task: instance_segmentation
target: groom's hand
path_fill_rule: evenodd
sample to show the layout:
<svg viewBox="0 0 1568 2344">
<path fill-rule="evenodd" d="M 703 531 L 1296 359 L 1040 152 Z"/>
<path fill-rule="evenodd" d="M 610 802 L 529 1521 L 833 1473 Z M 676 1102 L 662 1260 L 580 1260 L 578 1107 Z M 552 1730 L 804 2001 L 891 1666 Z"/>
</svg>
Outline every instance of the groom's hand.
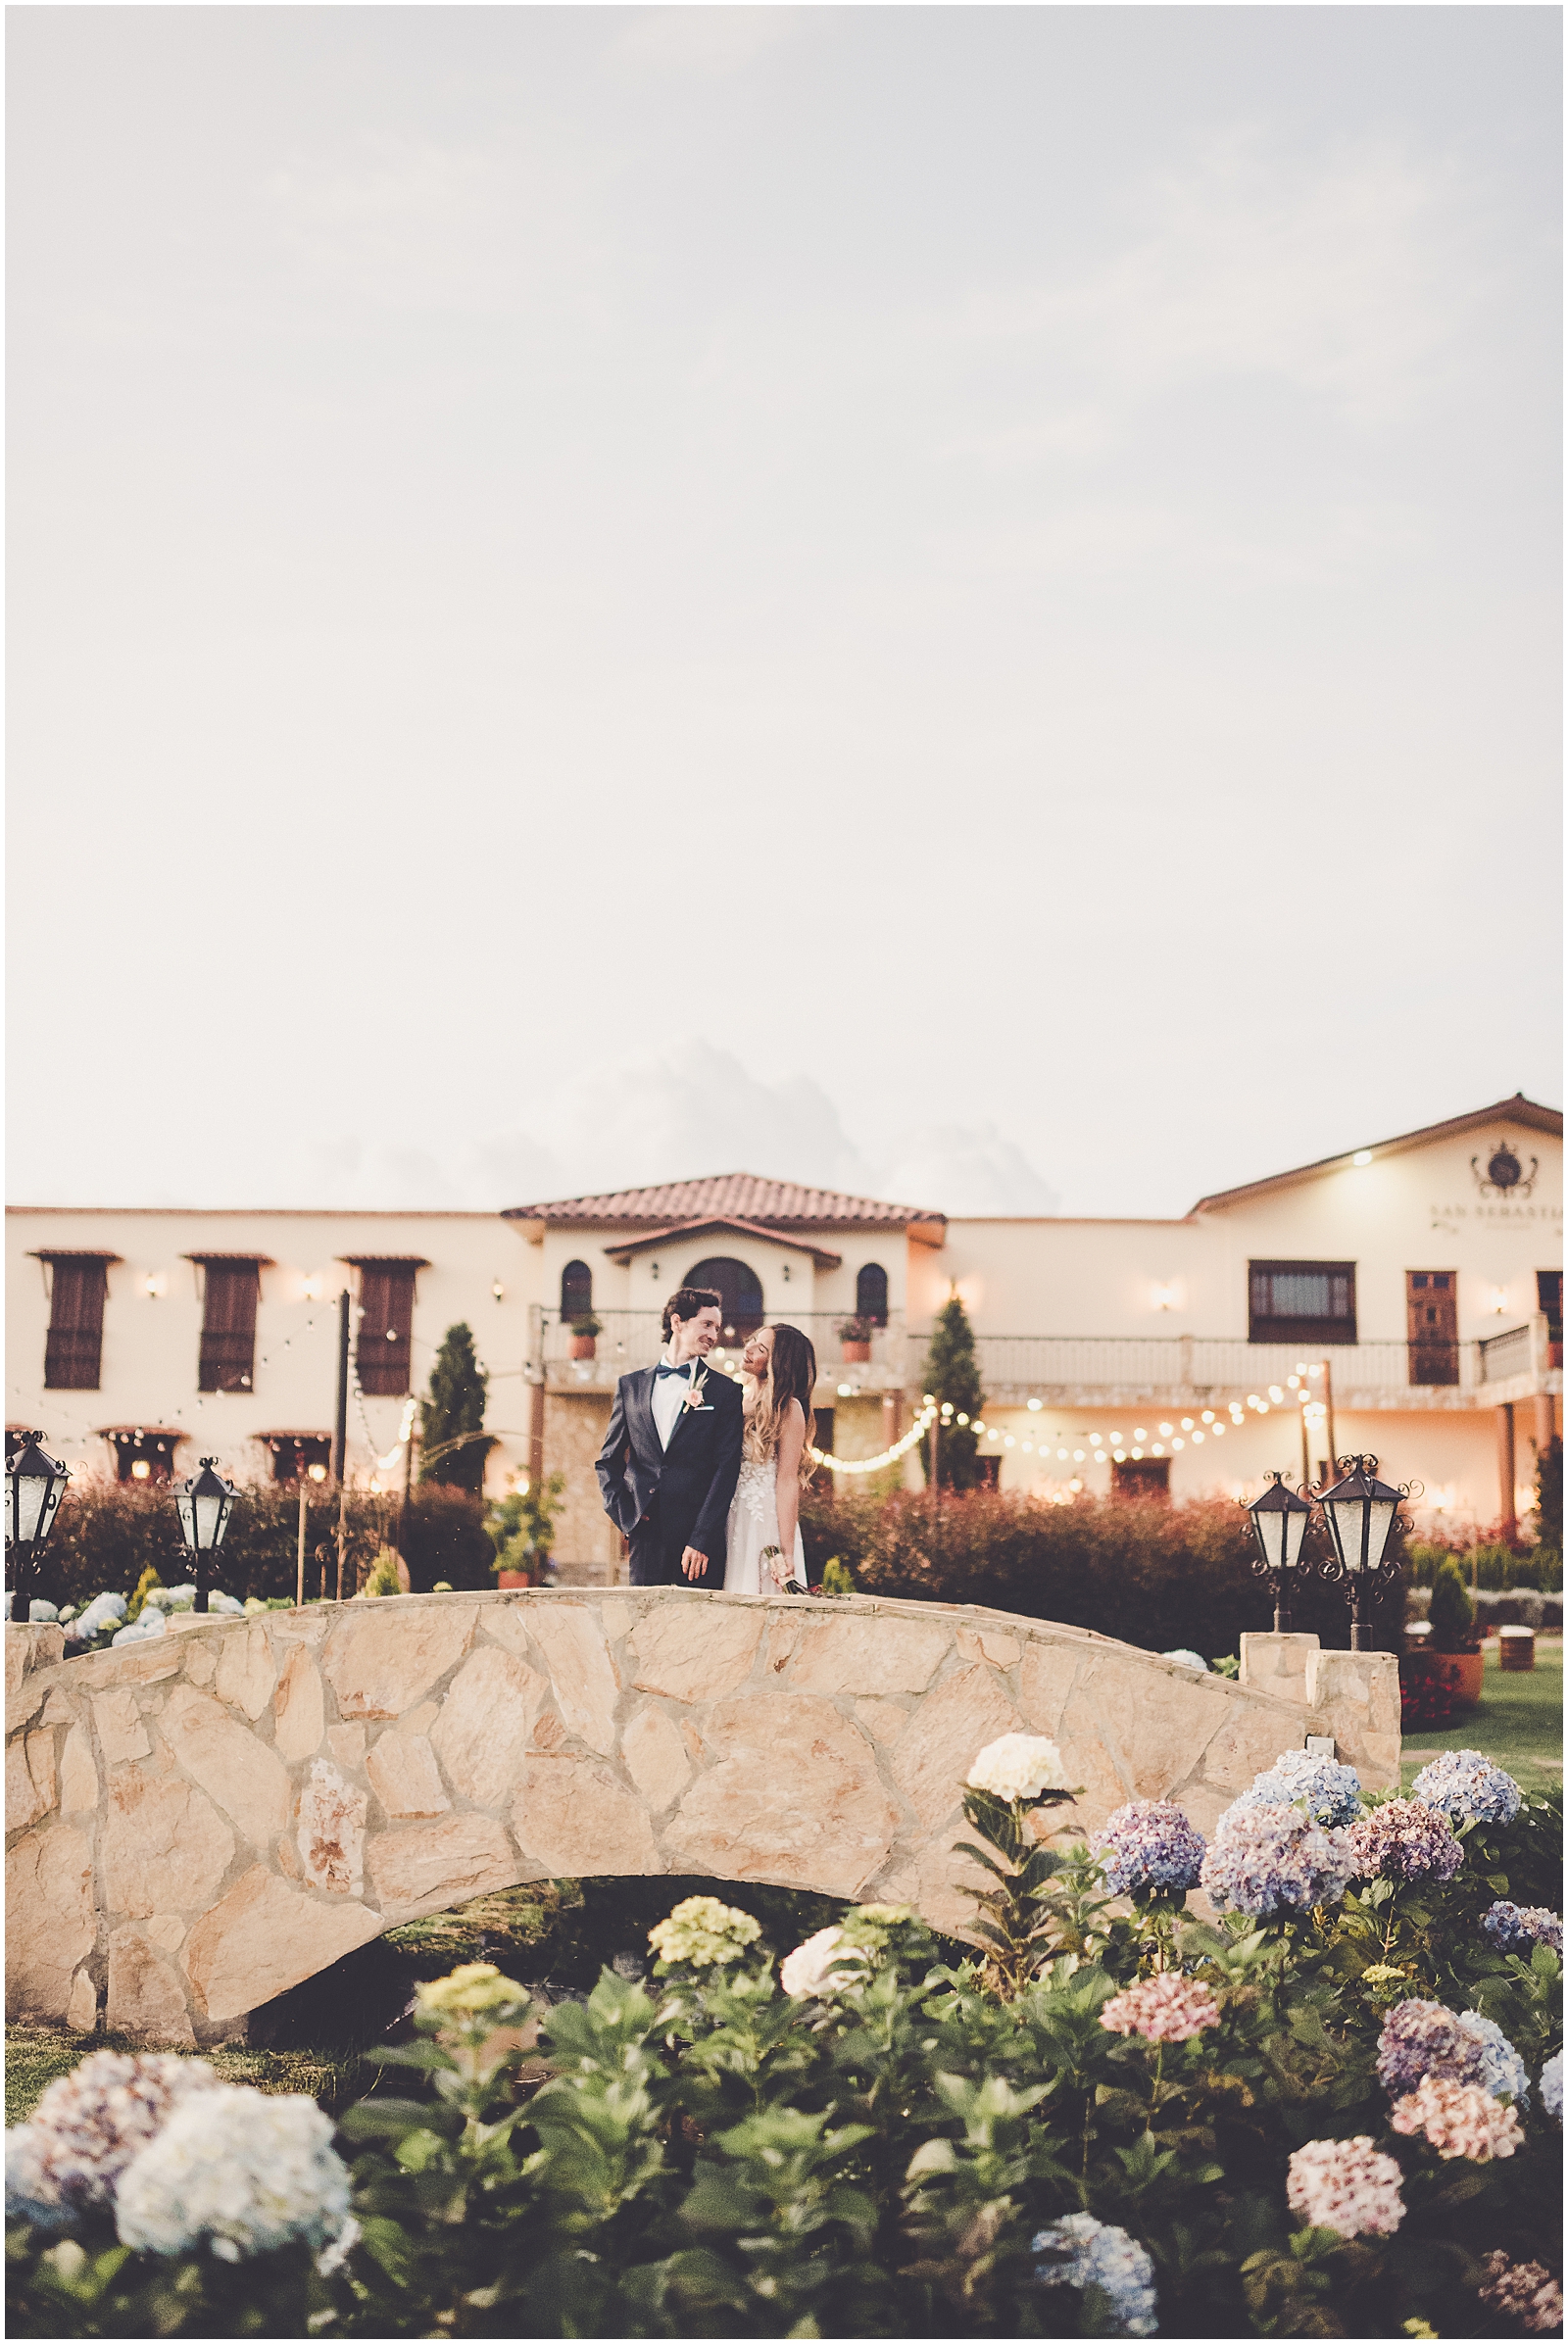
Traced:
<svg viewBox="0 0 1568 2344">
<path fill-rule="evenodd" d="M 709 1559 L 707 1555 L 688 1545 L 683 1552 L 681 1568 L 689 1580 L 694 1581 L 699 1577 L 706 1575 Z"/>
</svg>

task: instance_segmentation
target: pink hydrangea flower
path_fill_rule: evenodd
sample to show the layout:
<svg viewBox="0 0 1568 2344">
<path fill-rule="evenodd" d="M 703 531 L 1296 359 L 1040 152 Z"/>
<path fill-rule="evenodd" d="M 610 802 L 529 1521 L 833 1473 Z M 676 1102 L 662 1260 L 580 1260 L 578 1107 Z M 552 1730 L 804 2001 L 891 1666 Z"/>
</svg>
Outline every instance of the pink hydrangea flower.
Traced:
<svg viewBox="0 0 1568 2344">
<path fill-rule="evenodd" d="M 1421 2133 L 1445 2160 L 1463 2158 L 1478 2162 L 1512 2156 L 1524 2137 L 1516 2112 L 1477 2086 L 1429 2075 L 1412 2093 L 1396 2101 L 1390 2120 L 1395 2130 L 1407 2135 Z"/>
<path fill-rule="evenodd" d="M 1100 2013 L 1100 2023 L 1106 2030 L 1126 2035 L 1135 2033 L 1152 2042 L 1186 2041 L 1219 2021 L 1220 2010 L 1208 1986 L 1171 1972 L 1140 1980 L 1108 2001 Z"/>
<path fill-rule="evenodd" d="M 1480 2288 L 1481 2299 L 1531 2333 L 1553 2333 L 1562 2325 L 1564 2306 L 1561 2286 L 1545 2267 L 1534 2261 L 1514 2266 L 1505 2252 L 1496 2249 L 1484 2259 L 1489 2280 Z"/>
<path fill-rule="evenodd" d="M 1400 2191 L 1401 2170 L 1395 2159 L 1374 2149 L 1371 2136 L 1361 2135 L 1347 2139 L 1324 2139 L 1308 2143 L 1290 2157 L 1287 2197 L 1291 2211 L 1311 2226 L 1333 2229 L 1347 2238 L 1370 2234 L 1390 2235 L 1400 2225 L 1405 2210 Z"/>
</svg>

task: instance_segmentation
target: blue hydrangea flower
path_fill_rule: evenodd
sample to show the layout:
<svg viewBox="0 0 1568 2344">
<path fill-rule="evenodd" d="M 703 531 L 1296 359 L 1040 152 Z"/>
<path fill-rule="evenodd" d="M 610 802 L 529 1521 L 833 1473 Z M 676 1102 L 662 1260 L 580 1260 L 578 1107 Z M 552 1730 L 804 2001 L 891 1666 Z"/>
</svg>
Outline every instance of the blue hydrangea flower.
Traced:
<svg viewBox="0 0 1568 2344">
<path fill-rule="evenodd" d="M 1203 1859 L 1200 1881 L 1216 1906 L 1260 1918 L 1283 1912 L 1341 1902 L 1352 1872 L 1344 1833 L 1323 1829 L 1294 1804 L 1246 1806 L 1237 1801 L 1220 1816 L 1214 1840 Z"/>
<path fill-rule="evenodd" d="M 1540 2083 L 1543 2104 L 1548 2113 L 1561 2124 L 1562 2118 L 1563 2054 L 1560 2050 L 1543 2069 Z"/>
<path fill-rule="evenodd" d="M 1459 2027 L 1480 2046 L 1480 2059 L 1472 2078 L 1494 2099 L 1509 2095 L 1516 2105 L 1524 2105 L 1530 2097 L 1529 2075 L 1521 2056 L 1496 2024 L 1474 2010 L 1459 2014 Z"/>
<path fill-rule="evenodd" d="M 1090 1844 L 1102 1863 L 1106 1885 L 1114 1895 L 1152 1890 L 1186 1891 L 1198 1883 L 1205 1843 L 1181 1808 L 1170 1801 L 1132 1801 L 1113 1812 Z"/>
<path fill-rule="evenodd" d="M 1478 1751 L 1466 1750 L 1444 1752 L 1418 1775 L 1409 1794 L 1412 1798 L 1439 1809 L 1452 1818 L 1494 1824 L 1510 1823 L 1518 1813 L 1523 1795 L 1516 1782 Z"/>
<path fill-rule="evenodd" d="M 1271 1768 L 1255 1777 L 1250 1789 L 1240 1794 L 1233 1807 L 1301 1804 L 1314 1822 L 1336 1829 L 1353 1822 L 1359 1812 L 1360 1781 L 1354 1770 L 1329 1758 L 1299 1750 L 1283 1751 Z"/>
<path fill-rule="evenodd" d="M 1529 1955 L 1536 1944 L 1542 1944 L 1560 1954 L 1563 1942 L 1562 1918 L 1545 1908 L 1522 1908 L 1507 1900 L 1498 1900 L 1483 1917 L 1483 1929 L 1498 1950 Z"/>
<path fill-rule="evenodd" d="M 1522 2058 L 1498 2027 L 1476 2011 L 1456 2013 L 1434 2001 L 1411 1996 L 1391 2009 L 1380 2031 L 1378 2077 L 1393 2098 L 1413 2091 L 1428 2076 L 1480 2086 L 1494 2098 L 1507 2094 L 1521 2106 L 1529 2097 L 1529 2079 Z"/>
<path fill-rule="evenodd" d="M 1152 2261 L 1145 2249 L 1124 2230 L 1081 2212 L 1054 2222 L 1033 2238 L 1037 2281 L 1044 2286 L 1096 2287 L 1104 2297 L 1111 2324 L 1106 2333 L 1145 2337 L 1158 2332 L 1157 2301 Z"/>
</svg>

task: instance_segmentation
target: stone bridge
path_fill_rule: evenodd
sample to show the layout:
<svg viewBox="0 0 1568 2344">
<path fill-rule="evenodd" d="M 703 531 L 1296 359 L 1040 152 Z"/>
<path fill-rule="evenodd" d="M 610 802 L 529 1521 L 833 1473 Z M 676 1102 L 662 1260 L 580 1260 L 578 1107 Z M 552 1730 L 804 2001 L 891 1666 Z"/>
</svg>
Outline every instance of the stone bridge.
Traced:
<svg viewBox="0 0 1568 2344">
<path fill-rule="evenodd" d="M 663 1588 L 407 1596 L 185 1623 L 159 1639 L 67 1661 L 58 1628 L 7 1627 L 8 2007 L 13 2014 L 188 2045 L 243 2034 L 247 2014 L 396 1924 L 541 1877 L 689 1874 L 910 1903 L 947 1930 L 966 1926 L 954 1842 L 962 1777 L 982 1744 L 1017 1728 L 1054 1736 L 1089 1827 L 1129 1796 L 1175 1795 L 1200 1829 L 1282 1749 L 1327 1733 L 1370 1787 L 1398 1782 L 1397 1666 L 1391 1656 L 1319 1652 L 1312 1637 L 1247 1638 L 1246 1683 L 1228 1683 L 1091 1633 L 981 1609 L 857 1597 L 820 1603 Z"/>
</svg>

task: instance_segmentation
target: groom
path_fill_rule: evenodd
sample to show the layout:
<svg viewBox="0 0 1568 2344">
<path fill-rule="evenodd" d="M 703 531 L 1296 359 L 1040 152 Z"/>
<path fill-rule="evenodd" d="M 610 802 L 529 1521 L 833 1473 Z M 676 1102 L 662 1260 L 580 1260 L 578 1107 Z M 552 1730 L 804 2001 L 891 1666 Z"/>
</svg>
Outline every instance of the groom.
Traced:
<svg viewBox="0 0 1568 2344">
<path fill-rule="evenodd" d="M 658 1364 L 620 1377 L 606 1441 L 596 1466 L 607 1513 L 630 1542 L 630 1580 L 634 1586 L 679 1585 L 682 1579 L 722 1587 L 727 1517 L 740 1470 L 743 1425 L 740 1386 L 705 1365 L 721 1326 L 721 1296 L 710 1290 L 683 1287 L 670 1296 L 662 1315 L 666 1346 Z"/>
</svg>

